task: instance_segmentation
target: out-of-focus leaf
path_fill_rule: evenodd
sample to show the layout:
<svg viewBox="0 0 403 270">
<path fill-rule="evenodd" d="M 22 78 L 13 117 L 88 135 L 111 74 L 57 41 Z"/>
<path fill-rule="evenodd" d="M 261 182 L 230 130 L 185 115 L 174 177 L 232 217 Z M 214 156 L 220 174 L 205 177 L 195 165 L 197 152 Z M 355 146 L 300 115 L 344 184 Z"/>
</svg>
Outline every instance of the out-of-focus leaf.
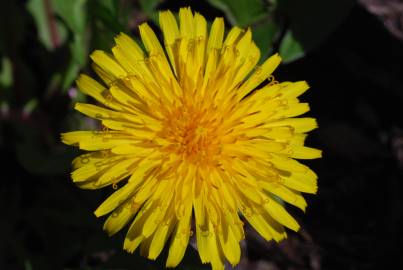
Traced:
<svg viewBox="0 0 403 270">
<path fill-rule="evenodd" d="M 53 0 L 53 3 L 56 14 L 60 16 L 64 20 L 67 25 L 74 33 L 83 34 L 85 30 L 86 22 L 86 6 L 87 0 Z"/>
<path fill-rule="evenodd" d="M 162 0 L 139 0 L 142 11 L 148 15 L 152 14 L 158 5 L 161 1 Z"/>
<path fill-rule="evenodd" d="M 118 15 L 119 5 L 119 1 L 115 0 L 95 0 L 99 6 L 103 7 L 109 14 L 113 16 L 117 16 Z"/>
<path fill-rule="evenodd" d="M 80 70 L 80 65 L 74 61 L 72 60 L 69 64 L 65 71 L 64 76 L 63 74 L 62 89 L 63 91 L 67 91 L 77 77 Z"/>
<path fill-rule="evenodd" d="M 69 44 L 72 57 L 74 62 L 80 66 L 84 66 L 86 64 L 87 52 L 87 46 L 85 37 L 86 24 L 87 20 L 86 15 L 87 0 L 71 0 L 67 1 L 63 0 L 54 0 L 55 12 L 62 18 L 73 33 L 73 39 Z M 66 73 L 67 75 L 74 74 L 77 65 L 70 64 Z M 63 90 L 72 82 L 67 77 L 67 81 L 63 86 Z"/>
<path fill-rule="evenodd" d="M 273 21 L 272 20 L 268 20 L 268 21 L 253 27 L 253 38 L 256 44 L 259 48 L 261 52 L 261 61 L 264 61 L 272 51 L 272 49 L 273 43 L 279 34 L 279 28 L 277 24 Z"/>
<path fill-rule="evenodd" d="M 155 25 L 159 25 L 159 11 L 155 10 L 153 11 L 148 14 L 147 13 L 148 19 L 148 20 L 152 21 Z"/>
<path fill-rule="evenodd" d="M 100 23 L 101 24 L 96 25 L 95 30 L 97 34 L 93 36 L 92 45 L 92 47 L 101 50 L 110 51 L 114 44 L 114 37 L 120 32 L 118 31 L 112 30 L 106 27 L 104 24 Z"/>
<path fill-rule="evenodd" d="M 125 30 L 123 26 L 120 23 L 119 10 L 118 1 L 114 0 L 93 0 L 90 4 L 91 8 L 90 11 L 92 12 L 93 16 L 96 20 L 100 20 L 104 26 L 105 32 L 107 28 L 115 34 Z"/>
<path fill-rule="evenodd" d="M 79 34 L 75 34 L 73 38 L 72 42 L 70 42 L 70 50 L 74 61 L 81 66 L 85 66 L 85 65 L 87 61 L 87 43 L 83 35 Z"/>
<path fill-rule="evenodd" d="M 298 40 L 296 40 L 291 30 L 288 30 L 281 41 L 280 45 L 279 50 L 280 55 L 285 63 L 288 63 L 296 60 L 304 56 L 305 54 L 304 48 L 302 46 Z"/>
<path fill-rule="evenodd" d="M 10 109 L 9 106 L 8 102 L 3 100 L 0 104 L 0 112 L 2 115 L 6 115 L 8 114 Z"/>
<path fill-rule="evenodd" d="M 52 14 L 48 14 L 52 11 L 50 5 L 51 1 L 47 2 L 42 0 L 29 0 L 27 4 L 27 8 L 33 17 L 36 25 L 40 41 L 48 50 L 52 50 L 62 45 L 65 41 L 67 37 L 67 30 L 64 25 L 55 18 Z M 49 2 L 49 7 L 44 5 Z"/>
<path fill-rule="evenodd" d="M 59 90 L 60 90 L 60 86 L 62 81 L 62 75 L 60 72 L 57 72 L 53 73 L 49 80 L 44 96 L 45 99 L 48 99 Z"/>
<path fill-rule="evenodd" d="M 30 100 L 24 105 L 23 110 L 24 115 L 28 116 L 29 115 L 37 108 L 38 104 L 38 100 L 35 98 L 34 98 Z"/>
<path fill-rule="evenodd" d="M 208 0 L 209 3 L 218 9 L 219 9 L 225 13 L 227 18 L 232 25 L 237 25 L 243 27 L 250 25 L 266 17 L 267 15 L 264 2 L 261 0 Z"/>
<path fill-rule="evenodd" d="M 28 260 L 24 262 L 24 266 L 25 270 L 33 270 L 31 262 Z"/>
<path fill-rule="evenodd" d="M 0 79 L 0 87 L 3 88 L 7 88 L 11 86 L 13 82 L 12 66 L 11 63 L 10 59 L 7 57 L 3 57 L 1 62 Z"/>
<path fill-rule="evenodd" d="M 290 28 L 295 39 L 299 41 L 306 51 L 313 49 L 321 43 L 340 24 L 349 13 L 356 1 L 352 0 L 325 1 L 321 0 L 306 0 L 302 1 L 290 0 L 282 0 L 278 2 L 278 10 L 283 16 L 285 15 L 290 24 Z"/>
</svg>

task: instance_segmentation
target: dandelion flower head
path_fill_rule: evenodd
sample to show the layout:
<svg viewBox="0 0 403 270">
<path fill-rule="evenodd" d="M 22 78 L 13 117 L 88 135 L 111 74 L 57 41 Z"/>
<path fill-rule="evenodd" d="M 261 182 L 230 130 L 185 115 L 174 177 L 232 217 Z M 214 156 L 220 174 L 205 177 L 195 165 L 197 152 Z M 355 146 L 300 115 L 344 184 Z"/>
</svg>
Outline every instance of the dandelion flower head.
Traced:
<svg viewBox="0 0 403 270">
<path fill-rule="evenodd" d="M 233 27 L 224 39 L 224 20 L 216 17 L 208 32 L 205 18 L 187 7 L 179 10 L 179 23 L 170 11 L 159 12 L 159 21 L 164 41 L 163 48 L 156 35 L 147 23 L 141 24 L 139 30 L 145 53 L 133 39 L 124 34 L 119 34 L 111 53 L 96 51 L 92 53 L 93 68 L 102 82 L 81 74 L 77 81 L 79 89 L 96 100 L 98 105 L 77 103 L 74 108 L 89 117 L 99 120 L 102 128 L 97 131 L 75 131 L 62 134 L 62 142 L 87 151 L 73 161 L 72 180 L 82 189 L 97 189 L 112 185 L 113 193 L 94 211 L 97 217 L 108 215 L 103 228 L 112 236 L 128 224 L 128 229 L 124 242 L 124 249 L 132 253 L 139 247 L 141 254 L 155 260 L 167 244 L 169 248 L 166 267 L 176 267 L 183 258 L 191 236 L 195 235 L 198 252 L 203 263 L 210 263 L 213 269 L 224 269 L 225 260 L 236 266 L 241 256 L 240 242 L 244 237 L 244 221 L 248 222 L 264 239 L 279 241 L 287 236 L 284 226 L 297 232 L 299 224 L 284 208 L 278 198 L 305 211 L 307 205 L 301 193 L 317 193 L 317 177 L 313 171 L 294 159 L 312 159 L 322 156 L 319 150 L 304 146 L 305 134 L 318 126 L 314 118 L 294 118 L 310 110 L 307 103 L 300 103 L 298 97 L 309 88 L 305 81 L 277 83 L 271 75 L 282 60 L 276 53 L 257 67 L 261 53 L 252 39 L 252 31 Z"/>
</svg>

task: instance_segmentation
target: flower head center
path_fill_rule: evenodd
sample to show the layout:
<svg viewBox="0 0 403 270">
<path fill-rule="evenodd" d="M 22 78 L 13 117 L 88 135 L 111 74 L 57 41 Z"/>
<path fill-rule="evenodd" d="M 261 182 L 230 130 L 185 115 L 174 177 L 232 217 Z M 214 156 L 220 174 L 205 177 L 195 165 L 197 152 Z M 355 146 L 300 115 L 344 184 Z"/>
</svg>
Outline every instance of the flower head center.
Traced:
<svg viewBox="0 0 403 270">
<path fill-rule="evenodd" d="M 210 164 L 214 161 L 214 157 L 219 153 L 219 141 L 217 131 L 217 121 L 213 115 L 215 113 L 208 113 L 204 111 L 200 111 L 193 107 L 186 108 L 177 108 L 165 122 L 161 135 L 165 139 L 170 143 L 166 150 L 179 156 L 183 159 L 193 163 L 199 164 L 204 163 L 205 165 Z"/>
</svg>

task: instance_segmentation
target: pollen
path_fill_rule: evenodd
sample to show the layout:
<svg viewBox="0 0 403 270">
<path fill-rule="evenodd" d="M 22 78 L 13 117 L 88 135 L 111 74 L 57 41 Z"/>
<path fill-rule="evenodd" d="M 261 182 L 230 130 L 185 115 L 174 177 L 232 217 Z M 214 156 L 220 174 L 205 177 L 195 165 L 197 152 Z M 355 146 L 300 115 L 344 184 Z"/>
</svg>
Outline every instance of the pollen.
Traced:
<svg viewBox="0 0 403 270">
<path fill-rule="evenodd" d="M 218 159 L 221 151 L 220 148 L 221 145 L 220 140 L 219 127 L 222 122 L 214 113 L 208 113 L 192 106 L 188 106 L 186 107 L 176 108 L 172 113 L 167 116 L 160 134 L 161 138 L 166 139 L 169 143 L 167 147 L 162 150 L 169 153 L 173 153 L 180 159 L 198 166 L 214 166 Z"/>
</svg>

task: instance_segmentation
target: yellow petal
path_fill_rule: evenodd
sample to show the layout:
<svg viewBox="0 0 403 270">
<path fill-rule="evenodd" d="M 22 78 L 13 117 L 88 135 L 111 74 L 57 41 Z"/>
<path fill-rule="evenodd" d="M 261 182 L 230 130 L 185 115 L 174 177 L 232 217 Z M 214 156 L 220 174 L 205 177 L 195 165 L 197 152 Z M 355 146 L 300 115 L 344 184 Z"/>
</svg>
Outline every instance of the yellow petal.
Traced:
<svg viewBox="0 0 403 270">
<path fill-rule="evenodd" d="M 180 30 L 180 34 L 182 38 L 187 38 L 189 39 L 194 37 L 193 19 L 193 15 L 191 10 L 190 7 L 186 7 L 188 8 L 180 8 L 179 12 Z"/>
<path fill-rule="evenodd" d="M 221 49 L 223 40 L 224 32 L 225 28 L 224 27 L 224 22 L 223 18 L 216 18 L 213 23 L 210 31 L 209 38 L 207 46 L 207 54 L 209 54 L 211 50 L 216 49 Z"/>
<path fill-rule="evenodd" d="M 105 215 L 109 213 L 122 204 L 129 198 L 134 191 L 136 187 L 136 186 L 131 183 L 127 183 L 127 184 L 120 188 L 116 191 L 110 196 L 95 210 L 94 214 L 98 217 Z"/>
<path fill-rule="evenodd" d="M 174 44 L 179 37 L 180 34 L 179 31 L 175 17 L 172 13 L 172 12 L 168 10 L 166 11 L 161 11 L 159 14 L 159 23 L 164 36 L 165 42 L 167 46 L 170 46 Z"/>
<path fill-rule="evenodd" d="M 89 164 L 97 162 L 109 157 L 110 157 L 110 154 L 106 152 L 98 151 L 100 152 L 95 152 L 83 154 L 75 158 L 72 162 L 72 166 L 73 170 L 80 168 Z"/>
<path fill-rule="evenodd" d="M 292 156 L 293 158 L 302 159 L 313 159 L 322 157 L 322 151 L 317 149 L 303 146 L 293 146 L 292 149 Z"/>
<path fill-rule="evenodd" d="M 294 172 L 292 174 L 282 175 L 283 183 L 286 186 L 291 189 L 307 193 L 311 193 L 316 194 L 317 190 L 316 176 L 311 176 L 309 171 L 306 171 L 302 173 Z"/>
<path fill-rule="evenodd" d="M 133 158 L 129 158 L 113 166 L 107 171 L 99 178 L 99 183 L 105 184 L 108 183 L 115 183 L 120 180 L 124 178 L 132 173 L 132 165 L 138 160 Z"/>
<path fill-rule="evenodd" d="M 224 238 L 222 234 L 219 235 L 222 249 L 227 260 L 234 266 L 239 263 L 240 258 L 241 256 L 241 252 L 240 245 L 232 231 L 231 227 L 229 227 L 228 230 L 228 235 L 225 241 Z M 225 225 L 223 226 L 227 226 L 229 225 Z"/>
<path fill-rule="evenodd" d="M 220 246 L 218 242 L 218 237 L 214 231 L 215 230 L 211 230 L 211 232 L 207 240 L 210 255 L 210 259 L 211 265 L 213 270 L 224 270 L 224 255 L 220 249 Z"/>
<path fill-rule="evenodd" d="M 236 26 L 232 28 L 231 29 L 227 35 L 225 41 L 224 40 L 223 50 L 227 47 L 232 45 L 236 42 L 238 38 L 241 34 L 244 31 Z"/>
<path fill-rule="evenodd" d="M 153 199 L 155 200 L 155 205 L 153 206 L 154 210 L 150 215 L 144 225 L 142 233 L 145 237 L 150 237 L 158 227 L 163 223 L 163 219 L 171 202 L 173 194 L 173 190 L 169 185 L 169 181 L 164 180 L 162 184 L 160 183 L 157 189 L 154 193 Z"/>
<path fill-rule="evenodd" d="M 293 159 L 283 156 L 275 154 L 272 154 L 271 157 L 270 162 L 277 168 L 284 171 L 295 172 L 302 173 L 306 173 L 309 169 L 308 167 L 304 165 Z"/>
<path fill-rule="evenodd" d="M 141 38 L 146 49 L 150 54 L 159 54 L 165 56 L 163 49 L 159 41 L 154 32 L 147 23 L 142 23 L 139 27 Z"/>
<path fill-rule="evenodd" d="M 296 133 L 303 133 L 308 132 L 318 127 L 316 120 L 313 118 L 289 118 L 291 119 L 286 119 L 275 121 L 269 122 L 264 125 L 266 127 L 271 127 L 288 126 L 292 127 Z"/>
<path fill-rule="evenodd" d="M 249 211 L 253 211 L 251 210 L 246 209 L 246 210 L 241 211 L 243 215 L 250 224 L 265 240 L 269 241 L 273 239 L 273 237 L 271 233 L 270 232 L 270 226 L 266 223 L 264 219 L 260 214 L 252 212 L 247 212 Z"/>
<path fill-rule="evenodd" d="M 166 215 L 163 222 L 162 223 L 156 230 L 152 238 L 151 244 L 150 245 L 148 257 L 151 259 L 155 259 L 159 256 L 173 229 L 175 224 L 174 221 L 174 213 L 171 211 L 167 211 Z"/>
<path fill-rule="evenodd" d="M 306 81 L 301 81 L 293 83 L 292 83 L 281 89 L 282 96 L 286 98 L 293 98 L 297 97 L 301 95 L 307 90 L 309 89 L 309 86 Z"/>
<path fill-rule="evenodd" d="M 177 65 L 174 52 L 175 48 L 174 49 L 175 44 L 179 38 L 180 34 L 175 17 L 170 11 L 163 11 L 159 13 L 159 23 L 164 36 L 165 46 L 166 50 L 172 66 L 175 72 L 176 75 L 177 73 Z"/>
<path fill-rule="evenodd" d="M 166 267 L 175 267 L 179 264 L 183 257 L 187 248 L 190 234 L 190 224 L 192 211 L 192 207 L 191 200 L 187 200 L 185 205 L 186 209 L 184 213 L 184 216 L 180 218 L 176 226 L 175 231 L 172 236 L 171 242 L 166 263 Z"/>
<path fill-rule="evenodd" d="M 94 98 L 98 101 L 104 104 L 105 100 L 105 99 L 102 95 L 103 91 L 107 89 L 95 80 L 88 76 L 84 74 L 81 74 L 77 80 L 76 82 L 78 87 L 83 93 L 89 95 Z"/>
<path fill-rule="evenodd" d="M 292 205 L 296 206 L 302 210 L 305 211 L 307 204 L 305 200 L 299 192 L 291 190 L 281 184 L 274 182 L 270 182 L 262 181 L 258 184 L 267 191 L 277 196 L 288 203 L 292 204 Z"/>
<path fill-rule="evenodd" d="M 92 63 L 91 66 L 92 68 L 98 76 L 102 79 L 105 84 L 109 86 L 117 82 L 117 78 L 113 75 L 106 71 L 98 65 L 96 63 Z"/>
<path fill-rule="evenodd" d="M 107 219 L 104 224 L 103 228 L 108 234 L 110 236 L 116 233 L 122 229 L 134 216 L 137 212 L 138 209 L 132 207 L 132 204 L 130 200 L 121 205 L 116 209 L 113 212 Z"/>
<path fill-rule="evenodd" d="M 101 68 L 107 73 L 114 78 L 118 79 L 127 76 L 127 72 L 109 55 L 103 51 L 97 50 L 96 50 L 90 56 L 93 61 Z"/>
<path fill-rule="evenodd" d="M 269 58 L 259 67 L 256 70 L 250 77 L 247 81 L 246 80 L 238 90 L 238 100 L 241 100 L 243 98 L 256 87 L 266 79 L 268 78 L 271 73 L 275 70 L 280 63 L 281 62 L 281 58 L 277 53 Z"/>
<path fill-rule="evenodd" d="M 82 182 L 86 181 L 104 171 L 122 160 L 115 157 L 113 158 L 107 158 L 96 160 L 98 161 L 92 160 L 87 164 L 73 171 L 71 176 L 74 183 L 75 182 Z"/>
<path fill-rule="evenodd" d="M 285 210 L 283 206 L 282 206 L 273 199 L 268 199 L 268 202 L 264 204 L 264 207 L 269 214 L 277 221 L 283 225 L 295 231 L 299 231 L 299 226 L 296 220 Z"/>
<path fill-rule="evenodd" d="M 115 37 L 115 41 L 117 46 L 121 49 L 122 52 L 124 52 L 124 56 L 130 61 L 134 63 L 138 62 L 140 60 L 144 59 L 144 53 L 138 44 L 131 38 L 127 35 L 123 33 L 120 33 L 119 35 Z"/>
<path fill-rule="evenodd" d="M 135 41 L 124 33 L 120 33 L 115 39 L 116 45 L 112 50 L 115 57 L 128 73 L 134 74 L 139 77 L 147 81 L 154 81 L 153 75 L 152 75 L 145 62 L 145 56 L 143 51 Z"/>
</svg>

